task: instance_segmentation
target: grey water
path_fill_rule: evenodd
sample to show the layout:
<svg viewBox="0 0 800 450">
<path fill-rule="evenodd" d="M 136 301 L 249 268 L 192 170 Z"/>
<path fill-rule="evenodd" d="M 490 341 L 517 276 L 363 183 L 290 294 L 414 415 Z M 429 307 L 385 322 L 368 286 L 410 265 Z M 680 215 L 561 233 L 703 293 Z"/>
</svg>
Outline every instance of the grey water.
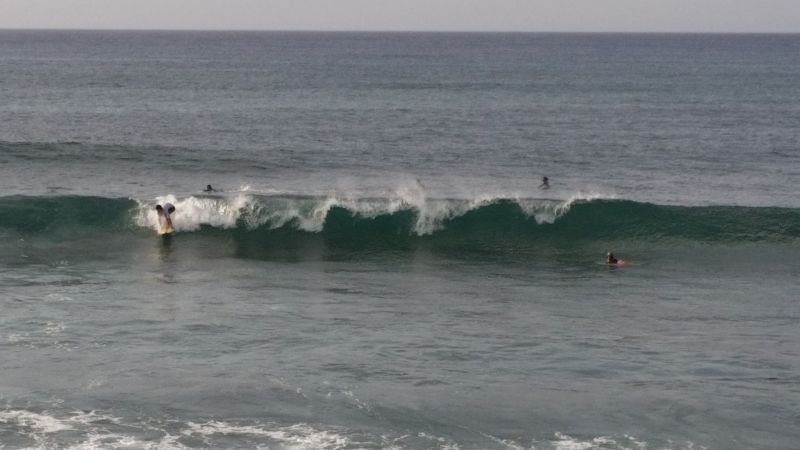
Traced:
<svg viewBox="0 0 800 450">
<path fill-rule="evenodd" d="M 0 445 L 5 448 L 558 449 L 795 449 L 800 441 L 800 200 L 796 192 L 800 176 L 800 35 L 343 33 L 0 31 L 0 397 Z M 174 202 L 176 234 L 158 237 L 153 205 Z M 602 264 L 608 249 L 627 261 L 623 267 Z"/>
</svg>

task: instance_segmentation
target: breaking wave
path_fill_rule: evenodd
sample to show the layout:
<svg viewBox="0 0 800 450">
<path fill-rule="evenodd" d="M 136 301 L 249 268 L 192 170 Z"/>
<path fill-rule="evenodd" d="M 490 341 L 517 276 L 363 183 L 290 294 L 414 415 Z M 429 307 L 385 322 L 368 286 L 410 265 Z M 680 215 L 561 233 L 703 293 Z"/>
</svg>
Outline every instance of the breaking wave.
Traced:
<svg viewBox="0 0 800 450">
<path fill-rule="evenodd" d="M 190 196 L 183 198 L 169 195 L 148 201 L 98 197 L 0 197 L 0 229 L 1 233 L 79 235 L 107 232 L 142 234 L 156 228 L 156 214 L 152 205 L 169 201 L 178 209 L 172 217 L 178 233 L 228 232 L 241 236 L 275 235 L 299 237 L 311 234 L 331 238 L 361 240 L 456 239 L 473 240 L 544 240 L 559 241 L 619 239 L 641 241 L 686 240 L 702 242 L 747 242 L 758 241 L 785 242 L 800 238 L 800 209 L 770 207 L 661 205 L 624 200 L 576 196 L 567 200 L 520 198 L 431 199 L 422 197 L 372 198 L 351 198 L 277 195 L 268 196 L 241 194 L 227 196 Z"/>
</svg>

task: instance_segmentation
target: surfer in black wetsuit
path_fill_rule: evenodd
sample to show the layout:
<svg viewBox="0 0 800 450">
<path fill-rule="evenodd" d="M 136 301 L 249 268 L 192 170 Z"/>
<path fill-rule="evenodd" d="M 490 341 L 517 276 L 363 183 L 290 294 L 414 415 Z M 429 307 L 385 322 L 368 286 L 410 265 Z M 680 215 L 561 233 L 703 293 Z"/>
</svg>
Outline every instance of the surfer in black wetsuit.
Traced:
<svg viewBox="0 0 800 450">
<path fill-rule="evenodd" d="M 607 252 L 607 264 L 616 264 L 618 263 L 618 259 L 614 257 L 614 255 L 611 251 Z"/>
<path fill-rule="evenodd" d="M 542 184 L 538 187 L 541 189 L 549 189 L 549 181 L 548 177 L 544 176 L 542 180 Z"/>
<path fill-rule="evenodd" d="M 215 190 L 209 183 L 204 191 L 205 192 L 215 192 Z"/>
</svg>

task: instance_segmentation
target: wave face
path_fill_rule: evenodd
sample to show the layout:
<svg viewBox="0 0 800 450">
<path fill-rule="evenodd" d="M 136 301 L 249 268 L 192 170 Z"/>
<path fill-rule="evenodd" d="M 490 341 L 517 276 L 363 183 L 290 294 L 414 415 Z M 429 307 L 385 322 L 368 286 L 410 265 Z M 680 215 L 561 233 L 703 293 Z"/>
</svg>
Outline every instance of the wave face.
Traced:
<svg viewBox="0 0 800 450">
<path fill-rule="evenodd" d="M 38 234 L 52 232 L 62 233 L 72 231 L 95 232 L 107 229 L 119 230 L 125 228 L 131 228 L 131 223 L 128 219 L 131 208 L 136 207 L 136 202 L 130 200 L 98 197 L 65 196 L 61 197 L 35 197 L 13 196 L 0 198 L 0 230 L 12 230 L 27 234 Z"/>
<path fill-rule="evenodd" d="M 156 216 L 153 206 L 156 202 L 170 201 L 177 207 L 174 222 L 179 233 L 232 233 L 237 236 L 298 239 L 312 234 L 354 246 L 367 241 L 391 245 L 417 240 L 444 240 L 452 242 L 520 244 L 537 242 L 614 241 L 656 242 L 681 240 L 707 243 L 766 242 L 785 242 L 800 239 L 800 209 L 766 207 L 715 206 L 693 207 L 659 205 L 625 200 L 576 198 L 567 200 L 493 198 L 466 200 L 451 199 L 399 198 L 352 199 L 329 197 L 238 195 L 229 196 L 190 196 L 182 199 L 169 195 L 150 202 L 98 197 L 0 197 L 0 230 L 30 235 L 53 233 L 62 236 L 69 233 L 88 234 L 107 231 L 141 234 L 155 228 Z"/>
</svg>

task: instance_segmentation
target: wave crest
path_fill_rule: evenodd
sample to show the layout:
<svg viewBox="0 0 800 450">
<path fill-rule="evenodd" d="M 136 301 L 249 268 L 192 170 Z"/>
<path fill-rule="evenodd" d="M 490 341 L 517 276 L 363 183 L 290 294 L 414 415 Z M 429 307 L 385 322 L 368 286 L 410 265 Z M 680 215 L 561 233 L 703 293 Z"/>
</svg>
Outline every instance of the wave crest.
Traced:
<svg viewBox="0 0 800 450">
<path fill-rule="evenodd" d="M 58 233 L 139 232 L 145 229 L 156 229 L 157 219 L 154 204 L 169 201 L 177 207 L 172 220 L 179 232 L 202 232 L 209 229 L 226 230 L 239 234 L 310 234 L 358 240 L 366 236 L 381 239 L 420 239 L 441 238 L 469 241 L 495 242 L 618 240 L 652 241 L 681 239 L 705 242 L 735 241 L 784 241 L 800 238 L 800 209 L 729 206 L 690 207 L 662 205 L 581 195 L 562 200 L 552 199 L 482 197 L 471 199 L 433 199 L 425 197 L 424 192 L 406 193 L 389 198 L 356 198 L 345 196 L 323 197 L 238 193 L 227 196 L 190 196 L 182 198 L 170 194 L 150 201 L 88 197 L 0 197 L 0 230 L 13 230 L 26 234 Z"/>
<path fill-rule="evenodd" d="M 159 197 L 153 202 L 139 202 L 135 218 L 136 226 L 157 229 L 157 218 L 154 205 L 169 202 L 176 206 L 173 220 L 177 231 L 195 231 L 205 226 L 224 229 L 241 228 L 250 231 L 261 228 L 274 229 L 287 227 L 311 233 L 319 233 L 346 217 L 353 221 L 368 221 L 395 216 L 404 222 L 401 227 L 409 234 L 420 236 L 430 235 L 445 229 L 449 223 L 472 212 L 498 204 L 516 205 L 522 214 L 540 224 L 555 222 L 558 218 L 569 211 L 573 203 L 587 200 L 581 196 L 575 196 L 567 200 L 531 199 L 509 199 L 486 197 L 466 200 L 462 199 L 429 199 L 422 195 L 403 195 L 391 198 L 355 198 L 344 196 L 312 197 L 306 196 L 259 196 L 240 194 L 230 197 L 188 197 L 180 200 L 173 195 Z"/>
</svg>

